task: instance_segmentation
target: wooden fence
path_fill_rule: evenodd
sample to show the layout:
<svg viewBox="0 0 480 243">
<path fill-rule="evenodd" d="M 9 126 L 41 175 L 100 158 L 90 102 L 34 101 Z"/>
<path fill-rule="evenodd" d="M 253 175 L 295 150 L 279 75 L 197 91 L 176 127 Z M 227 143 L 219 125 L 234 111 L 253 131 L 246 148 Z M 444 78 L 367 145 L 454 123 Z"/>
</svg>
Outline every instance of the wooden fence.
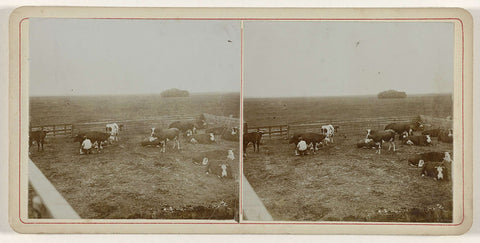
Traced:
<svg viewBox="0 0 480 243">
<path fill-rule="evenodd" d="M 240 120 L 237 118 L 221 116 L 214 115 L 206 113 L 203 113 L 203 117 L 204 117 L 207 124 L 208 125 L 216 126 L 235 127 L 239 127 L 240 125 Z"/>
<path fill-rule="evenodd" d="M 248 124 L 244 124 L 244 131 L 253 132 L 263 132 L 264 135 L 262 136 L 263 138 L 274 139 L 279 139 L 283 138 L 288 137 L 289 130 L 289 126 L 287 125 L 280 125 L 264 126 L 248 127 Z"/>
<path fill-rule="evenodd" d="M 67 136 L 67 135 L 72 136 L 73 134 L 74 126 L 71 124 L 55 124 L 53 125 L 48 125 L 34 126 L 30 126 L 30 132 L 33 131 L 41 131 L 41 130 L 45 131 L 47 136 L 53 135 L 54 136 L 60 135 Z"/>
</svg>

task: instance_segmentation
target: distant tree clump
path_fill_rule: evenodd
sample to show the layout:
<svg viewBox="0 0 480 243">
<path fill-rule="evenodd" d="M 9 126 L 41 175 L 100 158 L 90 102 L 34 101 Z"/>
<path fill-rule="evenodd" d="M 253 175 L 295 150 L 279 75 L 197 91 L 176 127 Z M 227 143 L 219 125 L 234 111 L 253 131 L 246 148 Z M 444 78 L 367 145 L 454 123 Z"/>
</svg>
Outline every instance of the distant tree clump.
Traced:
<svg viewBox="0 0 480 243">
<path fill-rule="evenodd" d="M 161 96 L 165 98 L 174 97 L 187 97 L 189 96 L 189 92 L 186 90 L 182 90 L 174 88 L 173 89 L 169 89 L 162 92 L 161 95 Z"/>
<path fill-rule="evenodd" d="M 405 92 L 402 92 L 394 90 L 388 90 L 379 93 L 378 96 L 379 99 L 392 98 L 406 98 L 407 96 Z"/>
</svg>

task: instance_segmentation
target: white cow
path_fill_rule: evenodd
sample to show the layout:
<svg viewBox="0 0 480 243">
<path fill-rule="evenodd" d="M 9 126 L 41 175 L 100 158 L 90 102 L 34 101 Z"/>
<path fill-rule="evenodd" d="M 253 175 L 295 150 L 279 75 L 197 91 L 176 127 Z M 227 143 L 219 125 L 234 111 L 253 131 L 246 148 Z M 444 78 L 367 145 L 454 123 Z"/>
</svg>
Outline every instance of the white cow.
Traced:
<svg viewBox="0 0 480 243">
<path fill-rule="evenodd" d="M 113 142 L 118 142 L 119 127 L 116 123 L 106 124 L 106 132 L 111 134 L 110 135 L 109 141 L 112 145 Z"/>
<path fill-rule="evenodd" d="M 335 127 L 333 125 L 329 124 L 330 125 L 324 125 L 321 127 L 322 133 L 322 134 L 326 136 L 325 141 L 326 143 L 330 142 L 333 143 L 333 138 L 335 131 Z"/>
</svg>

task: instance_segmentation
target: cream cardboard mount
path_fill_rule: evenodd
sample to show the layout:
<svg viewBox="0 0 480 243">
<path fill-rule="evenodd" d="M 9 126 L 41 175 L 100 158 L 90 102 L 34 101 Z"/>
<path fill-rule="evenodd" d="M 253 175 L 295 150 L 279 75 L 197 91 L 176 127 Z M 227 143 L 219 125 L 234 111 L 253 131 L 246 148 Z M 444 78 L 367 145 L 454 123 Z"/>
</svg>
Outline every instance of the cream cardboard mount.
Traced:
<svg viewBox="0 0 480 243">
<path fill-rule="evenodd" d="M 9 179 L 9 222 L 14 230 L 21 233 L 199 233 L 220 234 L 232 233 L 289 234 L 383 234 L 452 235 L 466 233 L 472 224 L 472 172 L 473 150 L 472 79 L 472 17 L 466 10 L 455 8 L 390 9 L 337 9 L 199 8 L 118 8 L 62 7 L 21 7 L 14 10 L 10 17 L 10 91 L 9 136 L 10 140 Z M 250 157 L 241 156 L 238 152 L 243 150 L 242 135 L 237 145 L 228 156 L 239 157 L 238 172 L 233 179 L 238 187 L 234 190 L 239 203 L 234 210 L 222 208 L 222 203 L 214 204 L 218 209 L 235 216 L 229 219 L 185 219 L 181 217 L 174 219 L 153 219 L 142 214 L 134 219 L 124 218 L 83 218 L 80 207 L 58 189 L 58 182 L 52 182 L 51 175 L 47 176 L 35 164 L 35 160 L 29 158 L 30 93 L 34 87 L 31 83 L 39 73 L 34 71 L 30 59 L 37 40 L 29 38 L 38 20 L 69 20 L 116 21 L 125 26 L 135 21 L 187 22 L 200 28 L 205 22 L 225 21 L 233 24 L 231 38 L 222 45 L 236 45 L 238 53 L 234 57 L 238 62 L 238 91 L 241 95 L 239 106 L 239 125 L 245 122 L 243 101 L 251 74 L 247 68 L 251 59 L 245 53 L 252 55 L 253 43 L 246 34 L 260 22 L 273 24 L 289 22 L 300 27 L 307 23 L 319 22 L 327 24 L 338 23 L 381 23 L 395 25 L 429 23 L 441 23 L 451 27 L 453 57 L 451 55 L 453 89 L 451 93 L 453 110 L 450 125 L 453 130 L 453 139 L 451 173 L 452 204 L 451 209 L 429 212 L 432 218 L 434 213 L 448 216 L 451 220 L 439 222 L 435 220 L 419 222 L 415 220 L 378 220 L 361 217 L 354 219 L 339 218 L 321 219 L 315 221 L 287 220 L 269 204 L 265 207 L 265 193 L 259 193 L 255 183 L 250 183 L 242 172 Z M 227 176 L 230 165 L 219 165 L 219 183 L 229 183 L 223 177 Z M 34 207 L 43 207 L 49 218 L 32 218 L 32 211 L 38 210 Z M 236 130 L 232 129 L 231 134 L 245 134 L 245 126 Z M 300 63 L 308 61 L 297 56 L 295 61 Z M 55 41 L 55 34 L 44 37 Z M 30 150 L 33 155 L 37 150 L 35 144 Z M 129 48 L 138 48 L 138 45 L 132 44 Z M 93 36 L 75 37 L 88 39 Z M 162 32 L 162 28 L 150 30 Z M 159 210 L 173 210 L 167 207 Z M 350 68 L 345 65 L 345 73 Z M 298 205 L 300 213 L 303 205 Z M 192 46 L 197 39 L 192 39 Z"/>
</svg>

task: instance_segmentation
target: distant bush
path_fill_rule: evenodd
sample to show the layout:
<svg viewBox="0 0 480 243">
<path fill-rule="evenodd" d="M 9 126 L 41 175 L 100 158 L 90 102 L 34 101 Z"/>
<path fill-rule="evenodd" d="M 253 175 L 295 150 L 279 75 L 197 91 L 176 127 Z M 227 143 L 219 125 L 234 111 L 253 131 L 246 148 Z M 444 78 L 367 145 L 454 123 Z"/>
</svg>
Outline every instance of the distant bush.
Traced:
<svg viewBox="0 0 480 243">
<path fill-rule="evenodd" d="M 187 97 L 189 96 L 189 92 L 185 90 L 183 90 L 172 88 L 174 89 L 169 89 L 162 92 L 161 95 L 161 96 L 165 98 L 172 97 Z"/>
<path fill-rule="evenodd" d="M 378 98 L 380 99 L 387 98 L 406 98 L 407 96 L 405 92 L 402 92 L 394 90 L 386 90 L 388 91 L 384 91 L 378 94 Z"/>
</svg>

